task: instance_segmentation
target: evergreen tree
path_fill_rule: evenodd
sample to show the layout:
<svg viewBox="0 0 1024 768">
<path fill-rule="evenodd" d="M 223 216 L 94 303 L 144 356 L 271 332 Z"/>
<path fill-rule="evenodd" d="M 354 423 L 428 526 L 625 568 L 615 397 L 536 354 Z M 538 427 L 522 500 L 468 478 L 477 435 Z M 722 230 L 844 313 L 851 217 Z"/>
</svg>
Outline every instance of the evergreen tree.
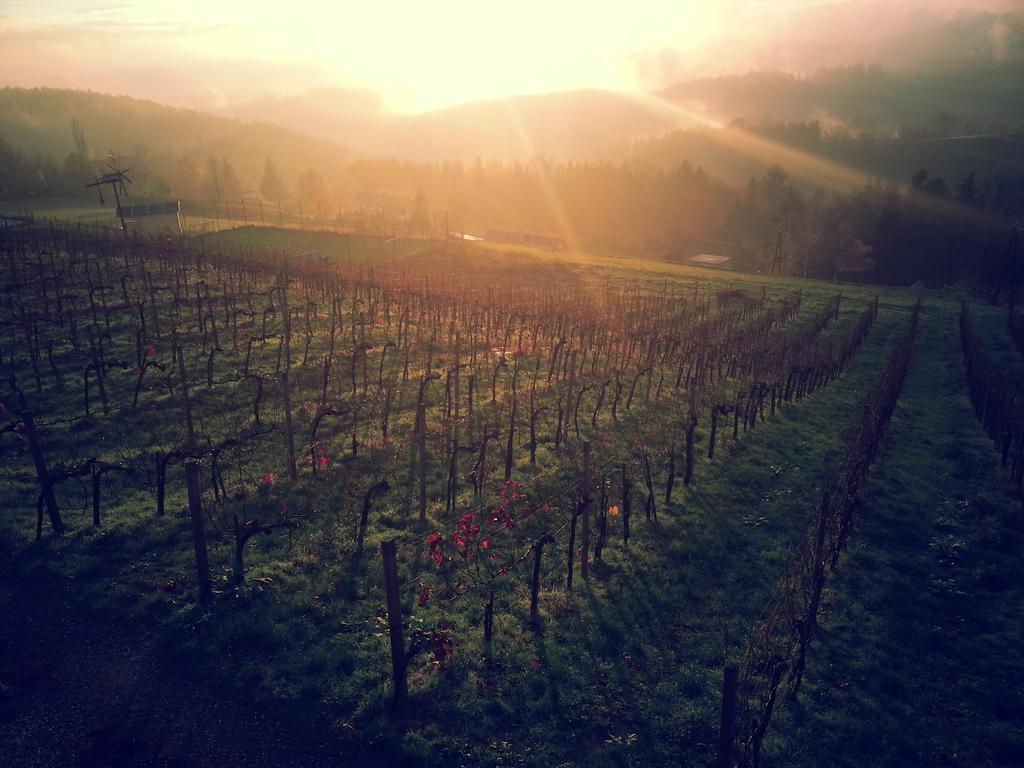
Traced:
<svg viewBox="0 0 1024 768">
<path fill-rule="evenodd" d="M 956 194 L 958 200 L 963 203 L 970 205 L 976 205 L 979 201 L 979 191 L 975 179 L 976 173 L 972 170 L 960 183 L 957 187 Z"/>
<path fill-rule="evenodd" d="M 66 158 L 64 164 L 64 172 L 67 191 L 72 194 L 85 194 L 84 186 L 93 180 L 95 168 L 90 159 L 84 124 L 76 117 L 71 120 L 71 131 L 73 143 L 73 150 Z"/>
<path fill-rule="evenodd" d="M 285 188 L 282 180 L 270 158 L 268 157 L 265 163 L 263 176 L 260 187 L 260 193 L 266 199 L 271 201 L 280 202 L 284 200 L 285 196 Z"/>
<path fill-rule="evenodd" d="M 232 163 L 226 158 L 222 158 L 220 162 L 219 171 L 219 181 L 222 194 L 225 200 L 230 200 L 232 201 L 240 199 L 242 195 L 241 185 Z"/>
<path fill-rule="evenodd" d="M 222 192 L 220 180 L 220 174 L 217 161 L 215 157 L 211 155 L 208 160 L 206 179 L 206 197 L 219 201 L 222 199 Z"/>
</svg>

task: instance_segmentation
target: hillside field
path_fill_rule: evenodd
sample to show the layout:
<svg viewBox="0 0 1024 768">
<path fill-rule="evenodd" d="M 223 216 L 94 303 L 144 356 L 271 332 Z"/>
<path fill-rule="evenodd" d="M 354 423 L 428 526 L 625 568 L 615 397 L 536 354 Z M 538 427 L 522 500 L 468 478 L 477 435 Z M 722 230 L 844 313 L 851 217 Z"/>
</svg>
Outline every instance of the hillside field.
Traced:
<svg viewBox="0 0 1024 768">
<path fill-rule="evenodd" d="M 724 669 L 740 671 L 733 759 L 768 766 L 1012 766 L 1024 763 L 1024 605 L 1021 501 L 969 398 L 958 325 L 964 300 L 986 352 L 1012 382 L 1024 365 L 1006 330 L 1007 308 L 959 293 L 831 283 L 696 269 L 654 260 L 246 227 L 173 243 L 58 226 L 0 234 L 6 292 L 0 316 L 0 731 L 0 765 L 118 765 L 267 764 L 345 765 L 584 766 L 715 765 L 719 755 Z M 773 606 L 804 603 L 786 591 L 838 494 L 843 512 L 812 554 L 823 586 L 793 696 L 779 694 L 762 737 L 751 740 L 770 668 L 757 663 Z M 382 544 L 394 541 L 408 691 L 396 708 Z M 884 386 L 904 349 L 911 355 L 882 419 Z M 197 513 L 209 562 L 209 595 L 197 566 Z M 862 425 L 871 422 L 879 450 L 859 453 Z M 48 482 L 65 529 L 60 536 L 44 494 Z M 181 721 L 190 708 L 220 740 Z M 81 693 L 73 699 L 53 694 L 60 679 Z M 863 484 L 848 479 L 859 461 L 867 472 Z M 298 257 L 309 250 L 328 254 L 323 264 Z"/>
</svg>

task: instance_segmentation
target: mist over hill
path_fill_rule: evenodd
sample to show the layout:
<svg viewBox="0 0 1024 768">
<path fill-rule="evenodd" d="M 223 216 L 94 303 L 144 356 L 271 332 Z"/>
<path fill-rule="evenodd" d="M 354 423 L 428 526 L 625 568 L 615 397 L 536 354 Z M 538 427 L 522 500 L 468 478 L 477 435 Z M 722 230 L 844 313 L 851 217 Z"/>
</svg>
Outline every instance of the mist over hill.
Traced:
<svg viewBox="0 0 1024 768">
<path fill-rule="evenodd" d="M 1020 86 L 1024 65 L 1024 59 L 953 69 L 900 73 L 877 66 L 854 66 L 825 70 L 806 77 L 780 72 L 753 72 L 742 75 L 684 81 L 664 90 L 662 97 L 696 112 L 724 120 L 737 119 L 783 121 L 818 120 L 827 125 L 845 127 L 852 131 L 891 136 L 917 132 L 923 128 L 934 134 L 955 135 L 962 133 L 1005 132 L 1008 125 L 1024 120 L 1024 90 Z"/>
<path fill-rule="evenodd" d="M 84 124 L 92 158 L 101 158 L 111 151 L 132 158 L 139 180 L 145 183 L 148 172 L 165 174 L 184 156 L 222 156 L 230 158 L 243 180 L 257 180 L 267 157 L 272 157 L 278 162 L 298 167 L 331 166 L 345 162 L 352 155 L 336 143 L 315 139 L 267 122 L 247 122 L 132 98 L 86 91 L 41 88 L 37 89 L 0 88 L 0 139 L 28 155 L 50 156 L 62 160 L 73 148 L 70 127 L 73 118 Z"/>
<path fill-rule="evenodd" d="M 702 168 L 713 177 L 735 186 L 777 164 L 812 184 L 827 184 L 817 165 L 796 169 L 791 149 L 829 160 L 867 176 L 903 182 L 923 166 L 936 175 L 958 180 L 973 170 L 982 175 L 1024 172 L 1024 91 L 1018 87 L 1017 64 L 942 73 L 897 74 L 869 66 L 827 71 L 805 79 L 773 72 L 681 83 L 657 97 L 640 97 L 601 91 L 557 93 L 480 102 L 417 115 L 391 114 L 373 92 L 327 90 L 303 96 L 253 101 L 230 117 L 165 106 L 154 102 L 91 92 L 53 89 L 0 89 L 0 140 L 27 154 L 64 158 L 72 149 L 69 125 L 76 118 L 85 126 L 93 157 L 103 157 L 110 151 L 132 157 L 143 183 L 148 172 L 169 181 L 190 171 L 180 167 L 183 158 L 228 157 L 245 189 L 257 188 L 268 158 L 287 175 L 313 169 L 330 178 L 356 159 L 388 158 L 415 163 L 474 162 L 635 162 L 669 171 L 684 162 Z M 736 140 L 736 135 L 759 137 L 755 143 Z"/>
<path fill-rule="evenodd" d="M 348 145 L 367 155 L 385 155 L 420 161 L 469 160 L 479 157 L 506 160 L 527 160 L 539 155 L 555 159 L 607 159 L 619 157 L 634 138 L 655 136 L 690 122 L 685 116 L 627 94 L 601 90 L 584 90 L 520 96 L 467 103 L 436 111 L 414 114 L 392 113 L 370 94 L 341 89 L 321 89 L 306 94 L 258 99 L 231 107 L 226 113 L 250 120 L 267 119 L 302 133 Z"/>
<path fill-rule="evenodd" d="M 241 197 L 255 197 L 293 212 L 340 217 L 344 211 L 371 211 L 395 228 L 439 210 L 461 230 L 482 233 L 491 227 L 550 234 L 580 247 L 660 256 L 709 241 L 734 243 L 743 268 L 763 268 L 766 242 L 785 229 L 790 262 L 805 274 L 829 275 L 858 242 L 873 250 L 872 264 L 860 263 L 861 272 L 883 281 L 907 281 L 938 271 L 948 280 L 968 271 L 992 272 L 994 228 L 1020 214 L 1024 200 L 1024 96 L 1019 86 L 1020 62 L 1008 54 L 998 61 L 988 56 L 944 68 L 906 72 L 866 66 L 824 70 L 807 77 L 769 71 L 680 82 L 658 93 L 629 95 L 596 89 L 486 100 L 421 114 L 394 114 L 373 90 L 320 89 L 303 96 L 250 99 L 226 116 L 89 91 L 9 88 L 0 90 L 0 199 L 88 194 L 84 187 L 111 151 L 133 170 L 135 197 L 239 204 Z M 967 243 L 939 264 L 935 259 L 936 237 Z M 942 227 L 948 204 L 970 208 L 969 222 Z M 833 230 L 849 233 L 838 245 L 828 240 Z M 80 127 L 80 144 L 73 138 L 72 123 Z"/>
<path fill-rule="evenodd" d="M 225 113 L 246 120 L 267 120 L 305 134 L 349 146 L 363 154 L 394 156 L 417 161 L 472 160 L 477 157 L 525 161 L 539 155 L 558 160 L 620 160 L 634 141 L 652 139 L 677 129 L 742 120 L 749 122 L 819 122 L 824 128 L 838 128 L 879 138 L 943 138 L 980 134 L 1008 134 L 1024 121 L 1024 90 L 1020 86 L 1024 65 L 1019 60 L 953 70 L 898 73 L 875 65 L 823 70 L 809 76 L 767 71 L 679 82 L 658 93 L 640 95 L 594 90 L 528 95 L 465 104 L 438 111 L 410 115 L 390 112 L 372 93 L 333 89 L 319 90 L 300 95 L 252 100 L 233 107 Z"/>
<path fill-rule="evenodd" d="M 290 91 L 282 89 L 279 78 L 260 75 L 267 88 L 261 95 L 252 81 L 244 90 L 225 85 L 214 102 L 180 95 L 201 70 L 182 60 L 173 76 L 151 77 L 142 89 L 125 75 L 116 86 L 98 77 L 86 87 L 123 93 L 145 93 L 145 100 L 72 89 L 0 89 L 0 138 L 27 152 L 62 156 L 70 149 L 67 127 L 74 116 L 85 124 L 97 149 L 131 152 L 141 146 L 153 153 L 200 153 L 231 156 L 241 175 L 259 174 L 265 157 L 296 167 L 331 165 L 358 156 L 429 162 L 491 160 L 618 161 L 649 158 L 651 151 L 634 152 L 633 144 L 649 145 L 667 135 L 712 125 L 817 122 L 825 132 L 843 130 L 856 137 L 929 139 L 1013 134 L 1024 121 L 1024 11 L 992 1 L 973 8 L 907 3 L 892 7 L 866 0 L 793 9 L 770 22 L 779 25 L 776 43 L 745 41 L 738 26 L 731 44 L 692 50 L 689 60 L 674 50 L 637 53 L 640 90 L 620 92 L 590 88 L 473 101 L 428 112 L 393 112 L 380 92 L 367 88 L 316 85 L 303 91 L 296 76 Z M 0 68 L 0 84 L 37 80 L 62 56 L 54 38 L 42 37 L 52 55 L 33 68 Z M 43 33 L 7 31 L 0 64 L 11 54 Z M 905 166 L 890 174 L 885 169 L 891 154 L 879 149 L 884 161 L 862 164 L 869 172 L 904 178 Z M 211 87 L 234 66 L 228 61 L 205 67 Z M 699 163 L 732 179 L 736 174 L 712 158 Z M 1006 153 L 998 147 L 985 150 L 998 162 Z M 197 109 L 174 109 L 162 105 L 188 103 Z M 685 152 L 667 163 L 696 159 Z M 717 72 L 714 76 L 694 77 L 701 70 Z"/>
</svg>

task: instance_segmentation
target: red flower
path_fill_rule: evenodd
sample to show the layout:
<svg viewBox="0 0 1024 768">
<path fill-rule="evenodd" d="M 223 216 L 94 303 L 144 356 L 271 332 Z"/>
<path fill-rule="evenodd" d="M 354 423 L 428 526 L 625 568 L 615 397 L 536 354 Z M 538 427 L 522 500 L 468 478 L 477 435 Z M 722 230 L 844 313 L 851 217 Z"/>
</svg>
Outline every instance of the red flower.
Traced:
<svg viewBox="0 0 1024 768">
<path fill-rule="evenodd" d="M 452 641 L 439 633 L 435 635 L 433 652 L 434 654 L 434 661 L 439 667 L 443 669 L 446 661 L 452 654 Z"/>
<path fill-rule="evenodd" d="M 430 549 L 430 555 L 431 559 L 436 565 L 440 565 L 444 562 L 443 545 L 443 536 L 436 532 L 428 535 L 427 539 Z"/>
<path fill-rule="evenodd" d="M 490 547 L 490 543 L 489 539 L 484 538 L 481 542 L 481 546 L 485 549 L 489 549 Z"/>
<path fill-rule="evenodd" d="M 430 600 L 432 591 L 430 585 L 424 585 L 421 589 L 417 602 L 420 607 L 424 607 L 427 606 Z"/>
<path fill-rule="evenodd" d="M 155 346 L 149 346 L 146 352 L 146 356 L 149 357 L 153 357 L 157 354 L 157 350 Z"/>
</svg>

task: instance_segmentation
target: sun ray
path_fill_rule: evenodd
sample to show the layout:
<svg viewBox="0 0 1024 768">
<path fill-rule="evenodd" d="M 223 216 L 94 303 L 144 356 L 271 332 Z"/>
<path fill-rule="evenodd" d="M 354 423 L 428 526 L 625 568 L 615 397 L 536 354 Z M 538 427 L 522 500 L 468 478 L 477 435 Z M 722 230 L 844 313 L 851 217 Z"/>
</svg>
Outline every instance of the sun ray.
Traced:
<svg viewBox="0 0 1024 768">
<path fill-rule="evenodd" d="M 682 123 L 705 128 L 710 139 L 733 152 L 783 168 L 788 174 L 820 188 L 839 193 L 848 193 L 873 183 L 880 183 L 880 178 L 815 154 L 771 139 L 736 125 L 718 126 L 699 113 L 654 94 L 633 92 L 626 96 L 661 113 L 674 116 Z M 932 210 L 935 214 L 968 224 L 988 223 L 987 215 L 978 209 L 951 199 L 922 196 L 917 202 Z"/>
<path fill-rule="evenodd" d="M 536 163 L 535 168 L 538 180 L 545 202 L 559 229 L 558 234 L 566 244 L 570 252 L 577 252 L 581 250 L 579 238 L 559 196 L 547 173 L 547 169 Z M 525 156 L 534 159 L 536 155 L 532 139 L 523 122 L 513 101 L 509 99 L 502 100 L 512 126 Z"/>
</svg>

